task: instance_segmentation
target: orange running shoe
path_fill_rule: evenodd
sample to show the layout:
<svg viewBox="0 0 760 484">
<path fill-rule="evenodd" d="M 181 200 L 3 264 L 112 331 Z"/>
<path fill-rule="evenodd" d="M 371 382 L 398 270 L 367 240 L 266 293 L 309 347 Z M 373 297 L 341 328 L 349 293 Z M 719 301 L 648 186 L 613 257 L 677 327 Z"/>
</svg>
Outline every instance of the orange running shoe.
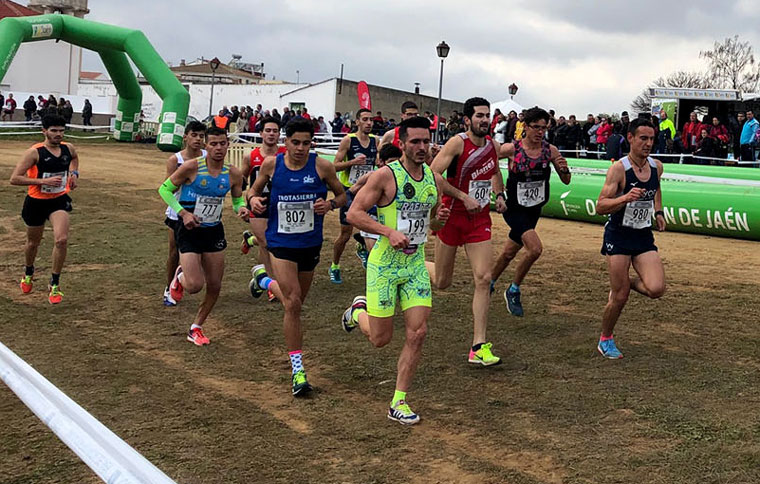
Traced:
<svg viewBox="0 0 760 484">
<path fill-rule="evenodd" d="M 32 290 L 33 284 L 32 280 L 33 276 L 29 275 L 25 275 L 21 280 L 20 282 L 20 286 L 22 293 L 27 294 L 31 292 Z"/>
<path fill-rule="evenodd" d="M 59 285 L 48 286 L 50 290 L 48 298 L 50 304 L 58 304 L 62 301 L 63 293 L 59 289 Z"/>
<path fill-rule="evenodd" d="M 171 298 L 177 303 L 181 300 L 183 296 L 184 290 L 179 280 L 179 276 L 182 272 L 181 266 L 178 266 L 175 272 L 175 274 L 169 288 Z"/>
<path fill-rule="evenodd" d="M 210 344 L 210 340 L 204 335 L 202 329 L 198 328 L 195 328 L 190 330 L 187 336 L 187 340 L 193 343 L 198 346 L 201 346 Z"/>
</svg>

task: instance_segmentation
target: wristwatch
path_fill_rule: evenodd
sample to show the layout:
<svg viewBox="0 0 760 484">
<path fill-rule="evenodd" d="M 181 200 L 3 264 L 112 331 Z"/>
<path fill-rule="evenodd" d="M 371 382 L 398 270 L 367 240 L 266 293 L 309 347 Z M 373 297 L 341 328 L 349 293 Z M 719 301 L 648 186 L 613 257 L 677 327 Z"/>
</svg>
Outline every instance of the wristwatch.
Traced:
<svg viewBox="0 0 760 484">
<path fill-rule="evenodd" d="M 70 175 L 74 175 L 78 177 L 79 177 L 79 172 L 76 170 L 74 170 L 70 172 Z"/>
<path fill-rule="evenodd" d="M 337 207 L 337 206 L 335 202 L 334 203 L 334 199 L 330 199 L 329 202 L 332 211 L 333 210 Z"/>
</svg>

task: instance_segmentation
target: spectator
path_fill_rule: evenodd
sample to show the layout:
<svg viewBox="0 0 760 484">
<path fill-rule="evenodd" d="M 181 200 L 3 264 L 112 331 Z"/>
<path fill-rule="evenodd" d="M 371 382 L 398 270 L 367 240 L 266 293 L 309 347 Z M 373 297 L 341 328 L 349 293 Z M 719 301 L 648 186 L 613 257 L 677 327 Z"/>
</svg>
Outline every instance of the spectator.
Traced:
<svg viewBox="0 0 760 484">
<path fill-rule="evenodd" d="M 283 109 L 282 120 L 281 118 L 282 123 L 281 124 L 283 127 L 287 125 L 289 121 L 293 118 L 294 114 L 288 107 L 284 107 Z"/>
<path fill-rule="evenodd" d="M 741 150 L 741 161 L 755 161 L 754 151 L 756 134 L 760 125 L 756 119 L 755 120 L 753 111 L 749 110 L 745 113 L 747 119 L 742 129 L 740 138 Z"/>
<path fill-rule="evenodd" d="M 727 156 L 728 150 L 729 135 L 726 126 L 721 124 L 718 117 L 713 117 L 711 125 L 709 126 L 708 133 L 709 137 L 714 140 L 714 151 L 716 157 L 724 158 Z"/>
<path fill-rule="evenodd" d="M 595 122 L 595 117 L 591 114 L 587 114 L 587 121 L 581 126 L 582 137 L 581 141 L 583 149 L 590 150 L 590 129 L 594 126 Z"/>
<path fill-rule="evenodd" d="M 330 132 L 326 123 L 323 116 L 319 116 L 318 118 L 318 122 L 319 128 L 317 132 L 324 134 Z"/>
<path fill-rule="evenodd" d="M 623 146 L 624 137 L 620 132 L 621 127 L 622 126 L 618 125 L 613 129 L 613 133 L 609 137 L 606 142 L 605 148 L 606 152 L 605 159 L 610 160 L 618 160 L 622 158 L 623 154 L 622 146 Z"/>
<path fill-rule="evenodd" d="M 502 113 L 499 108 L 496 108 L 492 116 L 492 119 L 490 129 L 490 134 L 494 137 L 495 137 L 497 124 L 500 122 L 500 116 L 502 116 Z"/>
<path fill-rule="evenodd" d="M 630 119 L 629 114 L 626 110 L 621 113 L 621 119 L 616 123 L 619 127 L 619 133 L 623 136 L 623 140 L 622 149 L 623 153 L 627 153 L 631 150 L 627 140 L 627 134 L 629 129 L 630 123 Z"/>
<path fill-rule="evenodd" d="M 518 119 L 516 111 L 511 110 L 507 117 L 507 129 L 505 138 L 505 142 L 509 142 L 510 143 L 514 141 L 515 137 L 516 126 Z"/>
<path fill-rule="evenodd" d="M 273 108 L 271 114 L 271 116 L 279 122 L 282 120 L 282 117 L 278 111 L 277 108 Z"/>
<path fill-rule="evenodd" d="M 42 95 L 38 95 L 37 100 L 37 113 L 40 119 L 44 117 L 46 113 L 47 109 L 48 102 Z"/>
<path fill-rule="evenodd" d="M 736 160 L 740 159 L 741 152 L 740 147 L 740 139 L 742 130 L 745 123 L 746 119 L 744 112 L 737 113 L 735 118 L 729 118 L 730 126 L 731 141 L 733 150 L 734 158 Z"/>
<path fill-rule="evenodd" d="M 301 117 L 308 120 L 311 120 L 311 117 L 306 107 L 304 106 L 301 111 Z"/>
<path fill-rule="evenodd" d="M 697 141 L 694 148 L 694 156 L 711 157 L 715 157 L 715 140 L 709 137 L 708 128 L 704 125 L 700 131 L 700 136 Z M 695 159 L 696 164 L 710 164 L 710 160 Z"/>
<path fill-rule="evenodd" d="M 689 121 L 684 126 L 682 131 L 681 138 L 685 152 L 693 153 L 696 149 L 697 142 L 701 139 L 702 124 L 698 121 L 696 112 L 691 112 L 689 116 Z"/>
<path fill-rule="evenodd" d="M 576 119 L 576 115 L 570 115 L 568 119 L 567 126 L 567 132 L 566 136 L 567 140 L 567 149 L 573 151 L 570 156 L 578 157 L 577 151 L 579 146 L 582 141 L 582 133 L 581 128 L 579 124 Z"/>
<path fill-rule="evenodd" d="M 372 133 L 378 136 L 382 136 L 385 131 L 385 123 L 381 111 L 377 111 L 376 115 L 372 119 Z"/>
<path fill-rule="evenodd" d="M 47 101 L 48 114 L 57 114 L 57 110 L 58 102 L 54 95 L 50 94 Z"/>
<path fill-rule="evenodd" d="M 63 107 L 61 111 L 61 113 L 66 122 L 66 125 L 71 124 L 73 116 L 74 111 L 70 101 L 66 100 Z"/>
<path fill-rule="evenodd" d="M 92 126 L 91 120 L 93 113 L 93 109 L 90 101 L 86 98 L 82 111 L 83 125 L 88 126 Z"/>
<path fill-rule="evenodd" d="M 587 146 L 587 150 L 593 152 L 598 151 L 597 138 L 597 134 L 598 130 L 601 125 L 601 120 L 597 117 L 593 117 L 594 123 L 591 128 L 587 132 L 589 136 L 589 142 Z M 599 159 L 598 153 L 594 153 L 589 156 L 592 158 Z"/>
<path fill-rule="evenodd" d="M 238 119 L 236 121 L 236 131 L 239 133 L 244 133 L 248 131 L 249 121 L 249 117 L 246 110 L 242 108 L 239 113 Z"/>
<path fill-rule="evenodd" d="M 319 123 L 317 118 L 313 118 L 309 120 L 312 123 L 313 129 L 315 133 L 319 133 Z"/>
<path fill-rule="evenodd" d="M 666 110 L 661 110 L 659 120 L 659 126 L 658 153 L 666 154 L 673 152 L 673 140 L 675 139 L 676 131 L 674 124 L 668 117 Z"/>
<path fill-rule="evenodd" d="M 213 118 L 212 122 L 213 126 L 214 126 L 220 129 L 228 130 L 230 123 L 230 118 L 226 116 L 226 107 L 225 107 L 219 111 L 218 115 Z"/>
<path fill-rule="evenodd" d="M 505 143 L 507 130 L 508 130 L 508 122 L 504 115 L 500 111 L 496 118 L 496 124 L 494 130 L 494 137 L 495 141 L 501 144 Z"/>
<path fill-rule="evenodd" d="M 555 111 L 552 109 L 549 110 L 550 118 L 548 124 L 548 129 L 545 134 L 545 137 L 550 144 L 554 144 L 554 140 L 558 123 L 555 115 Z"/>
<path fill-rule="evenodd" d="M 355 124 L 352 120 L 351 124 L 348 123 L 344 121 L 341 127 L 341 128 L 340 132 L 343 134 L 347 134 L 354 131 L 355 125 Z"/>
<path fill-rule="evenodd" d="M 2 114 L 2 109 L 4 109 L 5 101 L 5 99 L 1 92 L 0 94 L 0 114 Z"/>
<path fill-rule="evenodd" d="M 26 100 L 23 106 L 25 114 L 26 121 L 31 121 L 37 109 L 37 105 L 33 95 Z"/>
<path fill-rule="evenodd" d="M 524 111 L 518 115 L 518 119 L 515 125 L 514 140 L 522 140 L 524 136 L 525 130 Z"/>
<path fill-rule="evenodd" d="M 558 150 L 563 151 L 567 150 L 567 134 L 568 126 L 566 120 L 564 116 L 560 116 L 558 119 L 557 129 L 555 130 L 554 143 Z"/>
<path fill-rule="evenodd" d="M 12 93 L 9 93 L 7 98 L 5 101 L 5 107 L 2 113 L 2 120 L 4 121 L 8 120 L 12 122 L 14 113 L 16 109 L 17 105 Z"/>
<path fill-rule="evenodd" d="M 234 123 L 236 124 L 240 116 L 240 113 L 237 106 L 233 105 L 230 112 L 229 111 L 230 123 Z"/>
<path fill-rule="evenodd" d="M 606 116 L 603 116 L 600 118 L 601 122 L 596 133 L 597 139 L 596 141 L 600 151 L 606 150 L 606 145 L 609 138 L 613 132 L 613 127 L 609 120 Z"/>
<path fill-rule="evenodd" d="M 342 133 L 342 129 L 344 125 L 344 122 L 340 112 L 336 112 L 333 121 L 329 122 L 332 128 L 332 132 L 333 134 L 337 134 Z"/>
</svg>

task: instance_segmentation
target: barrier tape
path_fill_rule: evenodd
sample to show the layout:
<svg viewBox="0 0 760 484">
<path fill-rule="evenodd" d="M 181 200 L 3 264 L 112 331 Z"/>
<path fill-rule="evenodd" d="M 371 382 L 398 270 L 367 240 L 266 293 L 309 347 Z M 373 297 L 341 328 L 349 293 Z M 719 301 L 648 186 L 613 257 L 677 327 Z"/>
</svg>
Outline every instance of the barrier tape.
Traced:
<svg viewBox="0 0 760 484">
<path fill-rule="evenodd" d="M 0 342 L 0 378 L 39 419 L 44 423 L 105 482 L 112 484 L 174 484 L 175 482 L 46 379 L 23 360 Z"/>
</svg>

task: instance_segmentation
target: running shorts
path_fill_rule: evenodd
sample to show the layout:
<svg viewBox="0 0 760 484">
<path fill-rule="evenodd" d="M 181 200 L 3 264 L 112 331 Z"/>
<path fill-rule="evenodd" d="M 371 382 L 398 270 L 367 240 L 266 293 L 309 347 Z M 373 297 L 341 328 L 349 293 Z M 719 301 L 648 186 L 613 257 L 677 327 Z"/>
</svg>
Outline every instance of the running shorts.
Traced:
<svg viewBox="0 0 760 484">
<path fill-rule="evenodd" d="M 21 215 L 24 222 L 28 227 L 36 227 L 44 225 L 45 221 L 49 219 L 50 214 L 60 210 L 68 212 L 72 212 L 72 200 L 67 194 L 49 199 L 40 199 L 31 197 L 27 195 L 24 201 Z"/>
<path fill-rule="evenodd" d="M 225 238 L 224 228 L 222 223 L 206 227 L 197 227 L 193 229 L 187 229 L 182 222 L 178 222 L 175 231 L 175 239 L 179 253 L 210 253 L 222 251 L 228 246 Z"/>
<path fill-rule="evenodd" d="M 370 316 L 379 317 L 390 317 L 394 315 L 397 301 L 399 301 L 402 311 L 419 306 L 432 307 L 432 298 L 430 278 L 425 265 L 424 250 L 418 249 L 414 254 L 408 255 L 392 249 L 380 250 L 376 248 L 371 251 L 367 265 L 366 282 L 367 311 Z"/>
<path fill-rule="evenodd" d="M 489 212 L 482 212 L 473 215 L 466 212 L 458 212 L 451 212 L 450 216 L 441 230 L 437 231 L 436 236 L 445 244 L 449 246 L 462 246 L 467 244 L 483 242 L 491 239 L 491 226 L 492 222 Z"/>
<path fill-rule="evenodd" d="M 321 245 L 312 247 L 304 248 L 269 247 L 268 248 L 270 254 L 278 259 L 287 260 L 296 263 L 298 272 L 313 272 L 320 260 Z"/>
<path fill-rule="evenodd" d="M 612 229 L 605 227 L 603 242 L 601 249 L 601 255 L 623 255 L 635 257 L 646 252 L 654 251 L 658 251 L 657 247 L 654 243 L 654 237 L 651 230 L 646 230 L 639 233 L 618 234 Z"/>
<path fill-rule="evenodd" d="M 523 245 L 522 238 L 523 234 L 531 230 L 534 230 L 540 217 L 541 209 L 516 209 L 512 208 L 503 213 L 503 218 L 510 228 L 508 236 L 512 241 L 521 246 Z"/>
</svg>

